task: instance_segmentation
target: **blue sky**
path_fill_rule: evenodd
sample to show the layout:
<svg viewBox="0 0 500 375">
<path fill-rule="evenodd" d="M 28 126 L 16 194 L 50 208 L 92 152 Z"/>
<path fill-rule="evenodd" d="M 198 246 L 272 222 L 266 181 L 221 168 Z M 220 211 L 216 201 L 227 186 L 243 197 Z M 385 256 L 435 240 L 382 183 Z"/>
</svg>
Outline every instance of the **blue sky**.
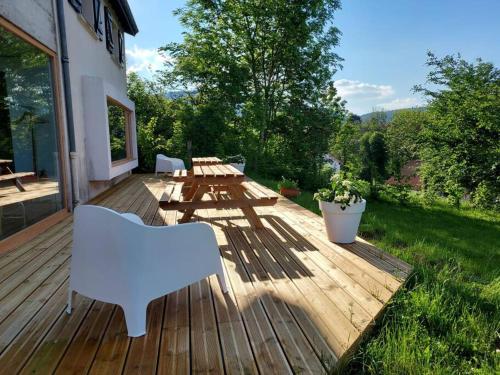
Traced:
<svg viewBox="0 0 500 375">
<path fill-rule="evenodd" d="M 426 51 L 431 50 L 439 56 L 460 52 L 467 61 L 479 57 L 500 67 L 500 0 L 344 0 L 341 9 L 332 21 L 343 33 L 337 53 L 345 59 L 344 68 L 335 75 L 336 86 L 352 112 L 362 114 L 370 111 L 374 108 L 395 109 L 415 106 L 423 104 L 422 98 L 410 92 L 414 84 L 424 83 L 427 70 L 425 66 Z M 151 77 L 151 72 L 161 67 L 164 60 L 155 52 L 158 47 L 169 42 L 182 40 L 182 29 L 177 19 L 171 12 L 186 2 L 179 0 L 128 0 L 141 32 L 135 37 L 128 37 L 127 44 L 128 70 L 133 70 L 146 77 Z"/>
</svg>

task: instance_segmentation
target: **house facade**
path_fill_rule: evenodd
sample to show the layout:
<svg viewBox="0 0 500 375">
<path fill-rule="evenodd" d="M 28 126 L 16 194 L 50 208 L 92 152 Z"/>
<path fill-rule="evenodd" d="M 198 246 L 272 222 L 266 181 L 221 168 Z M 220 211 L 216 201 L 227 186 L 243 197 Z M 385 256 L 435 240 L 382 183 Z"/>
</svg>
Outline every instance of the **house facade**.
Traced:
<svg viewBox="0 0 500 375">
<path fill-rule="evenodd" d="M 139 31 L 126 0 L 1 0 L 0 5 L 0 250 L 42 231 L 44 227 L 59 220 L 77 204 L 85 203 L 129 175 L 138 164 L 134 103 L 127 98 L 125 55 L 125 34 L 134 35 Z"/>
</svg>

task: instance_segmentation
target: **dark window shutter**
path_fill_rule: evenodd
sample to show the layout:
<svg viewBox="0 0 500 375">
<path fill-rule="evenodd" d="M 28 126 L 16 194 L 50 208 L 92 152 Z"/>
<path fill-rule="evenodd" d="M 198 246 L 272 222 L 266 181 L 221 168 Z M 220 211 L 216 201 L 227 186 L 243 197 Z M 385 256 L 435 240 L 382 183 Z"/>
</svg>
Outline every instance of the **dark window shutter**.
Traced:
<svg viewBox="0 0 500 375">
<path fill-rule="evenodd" d="M 102 40 L 103 38 L 103 31 L 102 26 L 101 11 L 102 1 L 100 0 L 93 0 L 93 5 L 94 25 L 94 30 L 96 33 L 99 39 Z"/>
<path fill-rule="evenodd" d="M 106 46 L 109 52 L 113 53 L 114 48 L 113 33 L 113 20 L 110 12 L 108 8 L 104 6 L 105 22 L 106 42 Z"/>
<path fill-rule="evenodd" d="M 83 12 L 82 11 L 82 0 L 69 0 L 70 5 L 79 13 Z"/>
<path fill-rule="evenodd" d="M 119 52 L 119 56 L 118 54 L 120 64 L 124 64 L 125 60 L 124 35 L 123 31 L 119 30 L 118 33 Z"/>
</svg>

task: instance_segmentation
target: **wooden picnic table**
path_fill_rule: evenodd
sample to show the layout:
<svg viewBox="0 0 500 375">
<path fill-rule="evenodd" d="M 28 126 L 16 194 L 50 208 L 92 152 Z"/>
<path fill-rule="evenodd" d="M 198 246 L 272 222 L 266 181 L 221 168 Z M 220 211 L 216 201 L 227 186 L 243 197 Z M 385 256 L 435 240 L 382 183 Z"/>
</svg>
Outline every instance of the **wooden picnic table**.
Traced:
<svg viewBox="0 0 500 375">
<path fill-rule="evenodd" d="M 192 165 L 194 166 L 209 165 L 213 165 L 222 164 L 222 160 L 216 157 L 193 157 L 192 160 Z"/>
<path fill-rule="evenodd" d="M 179 221 L 180 223 L 189 222 L 196 209 L 226 208 L 224 209 L 240 208 L 254 228 L 263 228 L 262 222 L 253 208 L 257 206 L 270 206 L 276 204 L 279 195 L 267 191 L 252 181 L 246 181 L 245 175 L 232 166 L 223 164 L 217 165 L 195 165 L 192 170 L 175 170 L 173 176 L 173 182 L 168 185 L 159 203 L 160 207 L 167 210 L 177 210 L 185 212 Z"/>
<path fill-rule="evenodd" d="M 19 191 L 24 192 L 26 191 L 20 179 L 24 177 L 29 177 L 34 176 L 34 172 L 23 172 L 15 173 L 11 170 L 9 166 L 12 162 L 12 160 L 4 159 L 0 159 L 0 172 L 3 173 L 4 170 L 8 172 L 6 174 L 0 174 L 0 182 L 5 181 L 11 181 L 17 187 Z"/>
</svg>

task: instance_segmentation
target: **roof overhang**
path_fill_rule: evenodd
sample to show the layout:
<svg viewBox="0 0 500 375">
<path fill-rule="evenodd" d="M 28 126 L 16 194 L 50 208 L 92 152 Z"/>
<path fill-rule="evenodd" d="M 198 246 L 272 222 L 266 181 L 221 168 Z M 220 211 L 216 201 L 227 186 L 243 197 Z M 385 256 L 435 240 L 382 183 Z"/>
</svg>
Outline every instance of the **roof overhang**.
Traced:
<svg viewBox="0 0 500 375">
<path fill-rule="evenodd" d="M 111 5 L 115 11 L 119 20 L 122 25 L 124 32 L 134 36 L 139 32 L 138 28 L 127 0 L 110 0 Z"/>
</svg>

